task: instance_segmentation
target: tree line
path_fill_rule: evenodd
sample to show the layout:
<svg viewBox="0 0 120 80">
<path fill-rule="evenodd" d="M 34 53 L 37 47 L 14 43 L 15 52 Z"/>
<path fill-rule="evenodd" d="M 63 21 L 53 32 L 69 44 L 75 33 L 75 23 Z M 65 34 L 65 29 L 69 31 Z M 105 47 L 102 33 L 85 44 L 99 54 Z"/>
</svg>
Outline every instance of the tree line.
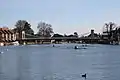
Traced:
<svg viewBox="0 0 120 80">
<path fill-rule="evenodd" d="M 14 27 L 13 31 L 16 32 L 20 34 L 19 36 L 21 36 L 23 30 L 24 32 L 25 30 L 25 34 L 28 34 L 32 36 L 43 37 L 52 37 L 50 36 L 55 37 L 78 37 L 78 33 L 76 32 L 74 32 L 74 34 L 67 35 L 55 34 L 54 33 L 52 26 L 52 25 L 45 22 L 40 21 L 37 26 L 38 31 L 37 34 L 34 34 L 34 31 L 31 27 L 31 25 L 28 21 L 24 20 L 18 20 L 15 25 L 15 29 Z M 29 37 L 31 36 L 27 36 L 25 37 Z"/>
</svg>

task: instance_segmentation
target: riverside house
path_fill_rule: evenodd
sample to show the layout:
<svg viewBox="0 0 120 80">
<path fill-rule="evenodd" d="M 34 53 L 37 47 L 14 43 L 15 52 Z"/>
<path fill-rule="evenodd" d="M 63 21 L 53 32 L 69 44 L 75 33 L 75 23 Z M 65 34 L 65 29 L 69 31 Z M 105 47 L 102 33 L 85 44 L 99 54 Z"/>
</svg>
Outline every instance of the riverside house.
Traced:
<svg viewBox="0 0 120 80">
<path fill-rule="evenodd" d="M 4 45 L 9 44 L 14 41 L 16 40 L 16 34 L 10 29 L 6 27 L 2 27 L 4 28 L 0 28 L 0 44 Z"/>
</svg>

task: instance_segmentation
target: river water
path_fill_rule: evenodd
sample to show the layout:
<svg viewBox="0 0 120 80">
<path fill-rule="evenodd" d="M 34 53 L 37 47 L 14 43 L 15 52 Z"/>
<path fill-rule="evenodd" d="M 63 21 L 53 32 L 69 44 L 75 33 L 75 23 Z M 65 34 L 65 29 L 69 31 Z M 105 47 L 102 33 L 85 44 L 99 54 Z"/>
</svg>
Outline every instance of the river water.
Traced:
<svg viewBox="0 0 120 80">
<path fill-rule="evenodd" d="M 0 51 L 4 53 L 1 53 L 0 56 L 0 80 L 83 80 L 85 79 L 81 77 L 81 75 L 86 73 L 87 75 L 87 79 L 85 80 L 119 80 L 120 78 L 120 46 L 118 45 L 108 45 L 88 44 L 87 49 L 79 49 L 75 50 L 73 47 L 76 45 L 78 45 L 80 48 L 82 44 L 55 44 L 55 47 L 52 47 L 52 44 L 49 45 L 36 45 L 16 46 L 12 46 L 0 47 Z"/>
</svg>

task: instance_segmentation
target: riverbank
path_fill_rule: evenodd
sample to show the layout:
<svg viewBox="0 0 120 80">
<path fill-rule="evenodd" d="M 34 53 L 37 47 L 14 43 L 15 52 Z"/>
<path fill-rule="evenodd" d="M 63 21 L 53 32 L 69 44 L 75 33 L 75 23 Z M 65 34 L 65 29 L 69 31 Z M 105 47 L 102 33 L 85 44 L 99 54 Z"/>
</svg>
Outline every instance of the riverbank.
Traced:
<svg viewBox="0 0 120 80">
<path fill-rule="evenodd" d="M 5 42 L 1 42 L 0 45 L 0 46 L 4 46 L 17 45 L 29 45 L 42 44 L 72 44 L 70 43 L 77 44 L 100 44 L 113 45 L 119 45 L 120 43 L 116 42 L 111 43 L 109 42 L 103 42 L 95 43 L 97 42 L 87 43 L 78 41 L 76 42 L 36 42 L 38 43 L 32 42 L 25 42 L 21 44 L 17 41 L 15 42 L 8 42 L 10 43 Z"/>
</svg>

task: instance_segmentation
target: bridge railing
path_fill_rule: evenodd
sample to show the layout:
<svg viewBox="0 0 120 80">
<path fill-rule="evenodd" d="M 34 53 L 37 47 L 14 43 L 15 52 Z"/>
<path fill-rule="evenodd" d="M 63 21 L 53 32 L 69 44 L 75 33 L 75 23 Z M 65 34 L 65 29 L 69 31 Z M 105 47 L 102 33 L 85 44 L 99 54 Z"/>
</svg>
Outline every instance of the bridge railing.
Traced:
<svg viewBox="0 0 120 80">
<path fill-rule="evenodd" d="M 79 37 L 51 37 L 51 39 L 79 39 Z"/>
<path fill-rule="evenodd" d="M 51 39 L 51 37 L 41 37 L 37 38 L 23 38 L 23 40 L 26 39 Z"/>
<path fill-rule="evenodd" d="M 88 37 L 40 37 L 38 38 L 23 38 L 23 40 L 37 40 L 35 39 L 43 40 L 47 39 L 46 40 L 48 39 L 49 41 L 49 39 L 53 40 L 58 39 L 64 39 L 62 40 L 69 39 L 101 39 L 97 37 L 92 38 Z"/>
<path fill-rule="evenodd" d="M 25 39 L 78 39 L 78 37 L 40 37 L 38 38 L 22 38 Z"/>
</svg>

